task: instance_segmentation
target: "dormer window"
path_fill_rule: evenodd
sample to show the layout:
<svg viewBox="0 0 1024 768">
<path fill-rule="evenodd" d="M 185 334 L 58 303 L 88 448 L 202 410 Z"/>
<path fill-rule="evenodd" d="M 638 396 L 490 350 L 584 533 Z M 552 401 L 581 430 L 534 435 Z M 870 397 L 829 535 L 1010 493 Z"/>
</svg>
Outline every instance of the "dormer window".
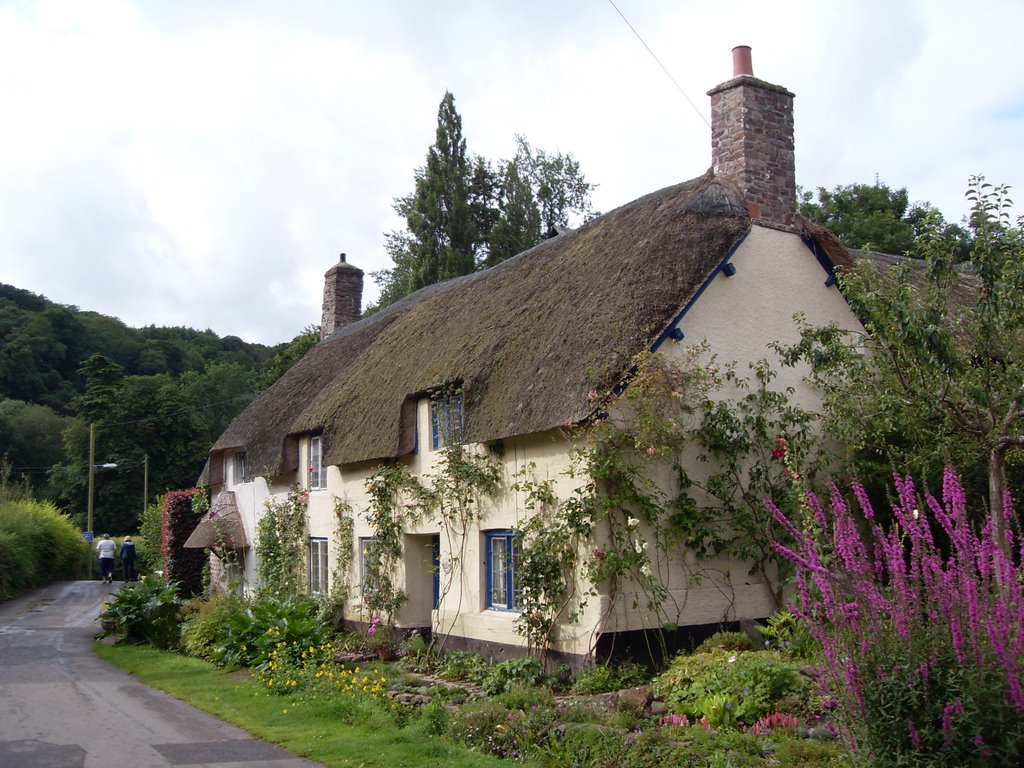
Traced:
<svg viewBox="0 0 1024 768">
<path fill-rule="evenodd" d="M 233 469 L 233 482 L 236 485 L 248 482 L 248 477 L 246 467 L 246 454 L 243 450 L 234 454 Z"/>
<path fill-rule="evenodd" d="M 461 444 L 463 440 L 463 398 L 461 390 L 449 390 L 434 394 L 431 398 L 430 404 L 431 422 L 431 445 L 433 450 L 438 450 L 448 446 Z"/>
<path fill-rule="evenodd" d="M 307 488 L 310 490 L 318 490 L 326 488 L 326 469 L 322 463 L 322 436 L 310 436 L 308 444 L 307 473 L 308 477 Z"/>
</svg>

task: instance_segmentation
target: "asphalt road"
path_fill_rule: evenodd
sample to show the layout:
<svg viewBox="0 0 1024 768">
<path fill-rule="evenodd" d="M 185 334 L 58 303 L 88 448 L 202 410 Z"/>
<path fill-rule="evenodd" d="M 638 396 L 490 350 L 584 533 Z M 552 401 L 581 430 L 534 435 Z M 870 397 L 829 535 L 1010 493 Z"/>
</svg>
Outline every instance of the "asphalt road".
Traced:
<svg viewBox="0 0 1024 768">
<path fill-rule="evenodd" d="M 113 588 L 96 581 L 60 582 L 15 600 L 0 604 L 0 768 L 162 768 L 166 766 L 210 766 L 220 768 L 315 768 L 318 764 L 299 759 L 279 747 L 256 740 L 249 734 L 150 687 L 92 655 L 91 644 L 100 627 L 96 619 L 102 603 Z"/>
</svg>

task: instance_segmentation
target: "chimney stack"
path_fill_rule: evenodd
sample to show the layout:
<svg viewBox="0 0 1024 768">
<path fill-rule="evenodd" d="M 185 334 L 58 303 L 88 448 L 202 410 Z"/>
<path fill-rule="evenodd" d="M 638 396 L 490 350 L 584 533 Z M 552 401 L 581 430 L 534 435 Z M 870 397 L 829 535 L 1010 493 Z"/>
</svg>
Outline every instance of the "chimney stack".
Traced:
<svg viewBox="0 0 1024 768">
<path fill-rule="evenodd" d="M 325 278 L 320 339 L 325 339 L 339 329 L 360 319 L 363 282 L 363 271 L 346 262 L 346 254 L 341 252 L 339 262 L 325 272 Z"/>
<path fill-rule="evenodd" d="M 743 196 L 751 218 L 782 226 L 792 225 L 796 209 L 796 193 L 793 113 L 793 94 L 785 88 L 754 78 L 750 46 L 738 46 L 733 49 L 733 78 L 710 90 L 712 118 L 712 168 L 717 177 L 737 187 Z"/>
</svg>

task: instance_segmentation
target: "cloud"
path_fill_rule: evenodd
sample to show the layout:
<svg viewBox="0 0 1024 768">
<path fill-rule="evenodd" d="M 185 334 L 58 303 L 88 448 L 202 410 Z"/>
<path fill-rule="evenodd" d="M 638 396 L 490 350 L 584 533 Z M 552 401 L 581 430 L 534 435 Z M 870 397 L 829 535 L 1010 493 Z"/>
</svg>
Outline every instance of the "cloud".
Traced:
<svg viewBox="0 0 1024 768">
<path fill-rule="evenodd" d="M 400 226 L 391 202 L 408 191 L 434 137 L 436 108 L 446 89 L 454 92 L 470 151 L 495 159 L 513 155 L 516 133 L 545 150 L 572 152 L 597 188 L 593 205 L 605 212 L 652 190 L 701 174 L 710 165 L 707 89 L 731 76 L 730 48 L 741 43 L 753 45 L 755 74 L 796 92 L 797 181 L 808 188 L 880 179 L 937 205 L 955 220 L 967 209 L 962 196 L 969 174 L 985 171 L 992 181 L 1017 183 L 1024 172 L 1019 143 L 1024 97 L 1014 39 L 1024 17 L 1016 3 L 980 0 L 967 12 L 952 2 L 825 4 L 794 0 L 776 3 L 646 0 L 616 3 L 674 79 L 674 84 L 609 3 L 527 1 L 519 3 L 377 3 L 238 0 L 135 3 L 112 0 L 0 3 L 0 96 L 10 117 L 0 127 L 0 280 L 134 324 L 187 325 L 267 343 L 286 341 L 319 318 L 323 273 L 342 253 L 367 272 L 366 299 L 378 295 L 369 273 L 388 266 L 383 234 Z"/>
</svg>

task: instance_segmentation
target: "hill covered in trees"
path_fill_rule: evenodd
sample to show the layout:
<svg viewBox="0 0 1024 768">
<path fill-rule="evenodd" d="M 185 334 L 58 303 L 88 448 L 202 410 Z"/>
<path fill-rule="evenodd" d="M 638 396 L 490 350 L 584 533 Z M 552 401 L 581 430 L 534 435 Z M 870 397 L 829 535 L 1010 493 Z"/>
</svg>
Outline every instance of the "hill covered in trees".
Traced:
<svg viewBox="0 0 1024 768">
<path fill-rule="evenodd" d="M 319 336 L 316 328 L 307 328 L 290 343 L 271 347 L 183 327 L 130 328 L 116 318 L 56 303 L 25 290 L 0 283 L 0 456 L 6 463 L 9 482 L 26 482 L 35 497 L 50 499 L 84 521 L 87 499 L 89 425 L 95 425 L 97 464 L 115 463 L 119 466 L 96 474 L 94 527 L 114 533 L 132 532 L 143 509 L 144 485 L 150 501 L 166 490 L 192 486 L 201 469 L 210 445 L 234 417 L 261 391 L 285 371 Z"/>
</svg>

